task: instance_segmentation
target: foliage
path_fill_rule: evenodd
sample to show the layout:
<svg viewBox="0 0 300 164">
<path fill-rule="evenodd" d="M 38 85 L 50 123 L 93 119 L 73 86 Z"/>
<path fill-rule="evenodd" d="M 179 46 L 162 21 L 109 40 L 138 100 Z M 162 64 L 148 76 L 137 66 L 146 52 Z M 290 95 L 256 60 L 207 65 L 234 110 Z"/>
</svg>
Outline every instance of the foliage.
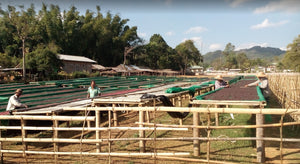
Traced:
<svg viewBox="0 0 300 164">
<path fill-rule="evenodd" d="M 55 76 L 63 65 L 61 61 L 57 58 L 56 53 L 52 51 L 47 47 L 42 46 L 38 46 L 38 48 L 34 51 L 30 53 L 26 56 L 26 62 L 27 68 L 31 70 L 32 73 L 37 73 L 41 74 L 42 77 L 51 76 Z"/>
<path fill-rule="evenodd" d="M 19 62 L 18 58 L 17 58 L 14 56 L 10 56 L 5 53 L 0 53 L 0 64 L 1 68 L 11 68 L 16 66 Z"/>
<path fill-rule="evenodd" d="M 289 44 L 287 47 L 288 49 L 282 61 L 285 67 L 291 69 L 295 71 L 300 72 L 300 35 L 298 35 L 298 37 L 294 39 L 293 43 Z"/>
<path fill-rule="evenodd" d="M 199 51 L 195 46 L 192 40 L 188 40 L 183 43 L 179 44 L 175 49 L 178 55 L 179 60 L 177 61 L 182 61 L 179 63 L 180 69 L 181 69 L 184 74 L 188 66 L 195 65 L 197 65 L 203 62 L 203 59 Z"/>
<path fill-rule="evenodd" d="M 104 15 L 100 12 L 100 8 L 98 5 L 96 13 L 87 10 L 85 15 L 79 15 L 79 11 L 73 6 L 67 11 L 61 11 L 59 6 L 52 5 L 48 6 L 43 4 L 42 9 L 36 12 L 33 5 L 26 10 L 21 6 L 17 9 L 10 5 L 6 10 L 0 9 L 0 53 L 5 53 L 10 56 L 14 56 L 21 57 L 23 54 L 35 51 L 39 44 L 48 45 L 55 45 L 55 51 L 49 47 L 51 51 L 63 54 L 68 54 L 72 55 L 85 56 L 97 61 L 100 64 L 106 66 L 115 66 L 119 64 L 123 61 L 123 55 L 124 47 L 136 45 L 141 42 L 140 38 L 137 35 L 137 27 L 135 26 L 131 27 L 127 25 L 129 19 L 123 19 L 118 15 L 113 15 L 109 12 Z M 21 53 L 19 47 L 23 48 Z"/>
</svg>

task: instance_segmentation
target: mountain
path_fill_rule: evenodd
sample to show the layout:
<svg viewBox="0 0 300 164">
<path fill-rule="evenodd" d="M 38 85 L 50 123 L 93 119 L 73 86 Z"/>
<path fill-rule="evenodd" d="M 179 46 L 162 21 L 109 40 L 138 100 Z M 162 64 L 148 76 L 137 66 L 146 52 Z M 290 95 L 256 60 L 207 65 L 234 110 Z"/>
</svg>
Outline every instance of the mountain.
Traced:
<svg viewBox="0 0 300 164">
<path fill-rule="evenodd" d="M 286 51 L 282 51 L 281 49 L 277 48 L 270 47 L 266 47 L 254 46 L 254 47 L 247 49 L 242 49 L 234 52 L 239 53 L 245 53 L 246 55 L 249 59 L 261 58 L 267 60 L 265 61 L 271 62 L 273 61 L 275 56 L 277 56 L 281 59 L 284 55 Z M 222 55 L 222 51 L 220 50 L 212 52 L 210 52 L 206 53 L 203 57 L 204 57 L 204 63 L 208 63 L 209 64 L 213 61 L 218 58 Z"/>
</svg>

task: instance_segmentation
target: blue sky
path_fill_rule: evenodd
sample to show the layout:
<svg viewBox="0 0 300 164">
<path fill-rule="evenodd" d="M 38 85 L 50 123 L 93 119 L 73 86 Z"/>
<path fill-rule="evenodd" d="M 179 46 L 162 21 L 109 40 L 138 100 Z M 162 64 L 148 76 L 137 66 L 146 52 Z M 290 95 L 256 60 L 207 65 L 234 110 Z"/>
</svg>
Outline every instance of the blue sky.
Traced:
<svg viewBox="0 0 300 164">
<path fill-rule="evenodd" d="M 73 5 L 83 14 L 88 10 L 95 11 L 98 4 L 101 8 L 102 13 L 109 11 L 113 14 L 119 14 L 123 19 L 128 18 L 129 20 L 128 25 L 138 27 L 138 35 L 148 41 L 153 34 L 160 34 L 170 46 L 174 48 L 182 42 L 188 39 L 193 40 L 196 46 L 203 55 L 210 51 L 223 50 L 227 43 L 231 42 L 237 49 L 249 48 L 257 45 L 265 47 L 275 47 L 283 49 L 297 37 L 300 33 L 300 0 L 199 0 L 84 0 L 0 0 L 1 6 L 5 10 L 7 5 L 23 5 L 28 6 L 32 3 L 35 4 L 36 10 L 40 9 L 42 3 L 59 5 L 62 11 L 67 10 Z"/>
</svg>

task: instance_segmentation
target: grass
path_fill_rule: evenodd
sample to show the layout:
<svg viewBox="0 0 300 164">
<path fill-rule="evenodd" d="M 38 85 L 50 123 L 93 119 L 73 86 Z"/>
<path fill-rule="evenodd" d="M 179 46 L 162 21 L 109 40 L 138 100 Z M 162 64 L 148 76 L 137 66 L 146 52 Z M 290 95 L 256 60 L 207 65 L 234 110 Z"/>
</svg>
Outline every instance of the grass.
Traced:
<svg viewBox="0 0 300 164">
<path fill-rule="evenodd" d="M 219 160 L 236 161 L 234 160 L 245 162 L 252 162 L 255 157 L 253 157 L 256 153 L 254 148 L 253 148 L 256 144 L 251 141 L 213 141 L 215 142 L 211 142 L 211 148 L 212 156 L 211 154 L 212 159 Z M 215 130 L 211 130 L 211 137 L 224 138 L 248 137 L 255 136 L 255 132 L 251 129 L 219 129 Z M 245 125 L 252 121 L 252 116 L 248 114 L 235 114 L 233 120 L 229 114 L 220 114 L 219 119 L 220 125 L 222 126 L 239 125 Z"/>
</svg>

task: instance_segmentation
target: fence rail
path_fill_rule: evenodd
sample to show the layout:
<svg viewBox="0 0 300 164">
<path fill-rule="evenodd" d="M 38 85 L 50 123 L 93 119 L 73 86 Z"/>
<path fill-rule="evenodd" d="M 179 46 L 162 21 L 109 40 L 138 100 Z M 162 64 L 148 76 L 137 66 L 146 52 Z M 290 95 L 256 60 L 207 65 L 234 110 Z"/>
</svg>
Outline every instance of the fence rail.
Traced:
<svg viewBox="0 0 300 164">
<path fill-rule="evenodd" d="M 155 132 L 160 130 L 165 131 L 187 131 L 190 129 L 204 129 L 208 130 L 217 129 L 257 128 L 272 127 L 278 127 L 283 128 L 284 126 L 299 125 L 300 122 L 283 122 L 283 119 L 278 123 L 258 125 L 242 125 L 228 126 L 198 125 L 198 123 L 190 125 L 177 125 L 150 123 L 144 122 L 144 111 L 161 112 L 193 112 L 193 114 L 200 113 L 228 113 L 251 114 L 265 114 L 284 115 L 292 113 L 300 114 L 300 109 L 263 109 L 227 108 L 208 108 L 194 107 L 190 108 L 184 107 L 101 107 L 79 108 L 76 107 L 72 108 L 64 108 L 65 111 L 95 111 L 95 116 L 12 116 L 0 116 L 0 120 L 11 119 L 16 119 L 21 121 L 21 126 L 0 126 L 0 130 L 21 130 L 21 137 L 4 137 L 3 134 L 0 138 L 1 146 L 0 152 L 2 158 L 4 153 L 16 153 L 23 154 L 23 158 L 27 158 L 26 154 L 43 154 L 54 155 L 56 164 L 58 161 L 58 155 L 84 155 L 107 156 L 110 158 L 112 156 L 145 156 L 157 158 L 161 156 L 168 156 L 171 158 L 175 158 L 175 156 L 186 156 L 191 154 L 188 152 L 145 152 L 145 142 L 152 141 L 156 142 L 167 141 L 204 141 L 208 142 L 213 141 L 235 141 L 239 140 L 274 141 L 282 143 L 283 142 L 300 142 L 300 139 L 296 138 L 283 138 L 281 134 L 281 138 L 263 137 L 246 137 L 224 138 L 213 137 L 209 136 L 205 137 L 201 137 L 198 135 L 193 135 L 193 137 L 156 137 L 156 134 L 152 137 L 146 137 L 144 133 L 147 130 Z M 136 124 L 136 127 L 126 127 L 122 126 L 116 127 L 111 127 L 111 111 L 139 111 L 139 120 Z M 111 146 L 116 141 L 140 141 L 140 152 L 113 152 Z M 80 144 L 95 144 L 94 152 L 85 152 L 78 148 L 76 152 L 64 151 L 59 151 L 59 143 Z M 38 151 L 28 150 L 27 143 L 31 142 L 36 143 L 50 143 L 55 145 L 53 151 Z M 54 132 L 51 138 L 37 138 L 27 137 L 27 130 L 48 131 Z M 115 138 L 112 137 L 111 132 L 116 131 L 129 131 L 127 130 L 139 131 L 139 137 Z M 26 126 L 25 119 L 32 120 L 43 120 L 54 121 L 53 125 L 49 127 L 45 126 L 40 127 L 30 126 Z M 82 133 L 80 139 L 62 138 L 57 134 L 61 131 L 78 131 Z M 59 127 L 58 121 L 83 121 L 83 127 Z M 3 142 L 22 142 L 22 150 L 3 149 Z M 100 127 L 100 111 L 108 111 L 108 127 Z M 92 132 L 96 132 L 96 139 L 87 139 L 82 137 L 84 133 L 89 133 Z M 101 151 L 101 143 L 106 142 L 109 144 L 108 151 Z M 95 127 L 85 127 L 85 121 L 95 121 Z M 107 137 L 100 135 L 104 130 L 108 133 Z M 202 160 L 209 162 L 210 160 L 208 152 L 207 160 Z M 191 159 L 185 158 L 181 159 L 188 161 Z M 200 148 L 200 147 L 197 148 L 197 152 Z M 282 151 L 282 146 L 280 148 Z M 283 162 L 283 157 L 281 159 Z"/>
</svg>

